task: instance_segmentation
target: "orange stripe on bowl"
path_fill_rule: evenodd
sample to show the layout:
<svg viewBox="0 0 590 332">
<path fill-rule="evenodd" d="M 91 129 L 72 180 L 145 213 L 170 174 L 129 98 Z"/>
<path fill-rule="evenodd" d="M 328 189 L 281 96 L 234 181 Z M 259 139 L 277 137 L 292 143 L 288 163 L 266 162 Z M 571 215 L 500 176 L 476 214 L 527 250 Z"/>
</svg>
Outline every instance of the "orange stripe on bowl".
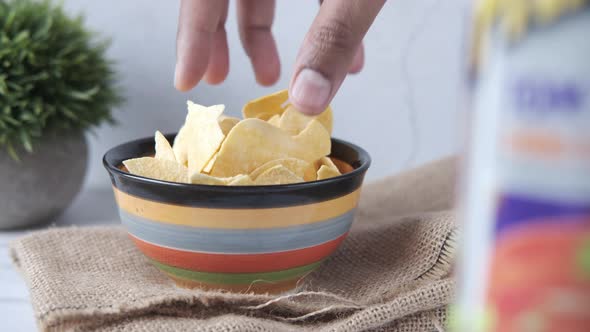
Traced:
<svg viewBox="0 0 590 332">
<path fill-rule="evenodd" d="M 300 249 L 281 252 L 258 254 L 218 254 L 194 252 L 174 249 L 160 246 L 147 242 L 130 235 L 129 236 L 140 250 L 148 257 L 164 264 L 184 269 L 195 270 L 206 272 L 227 273 L 248 273 L 280 271 L 310 264 L 317 262 L 325 258 L 335 251 L 345 238 L 347 234 L 343 235 L 335 239 L 316 246 Z"/>
<path fill-rule="evenodd" d="M 331 200 L 311 204 L 277 208 L 251 209 L 219 209 L 183 206 L 157 202 L 144 199 L 127 194 L 113 187 L 118 206 L 129 213 L 154 221 L 165 223 L 198 227 L 225 229 L 258 229 L 290 226 L 308 224 L 322 221 L 339 216 L 355 208 L 359 199 L 360 189 L 341 197 Z"/>
</svg>

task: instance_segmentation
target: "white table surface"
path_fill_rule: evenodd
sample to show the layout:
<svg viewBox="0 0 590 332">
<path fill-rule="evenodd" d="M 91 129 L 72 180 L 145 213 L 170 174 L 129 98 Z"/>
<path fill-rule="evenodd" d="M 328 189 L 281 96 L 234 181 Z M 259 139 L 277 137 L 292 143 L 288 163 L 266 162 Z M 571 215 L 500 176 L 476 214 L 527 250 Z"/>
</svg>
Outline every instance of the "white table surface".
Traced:
<svg viewBox="0 0 590 332">
<path fill-rule="evenodd" d="M 0 331 L 20 332 L 24 331 L 28 332 L 37 330 L 33 312 L 29 299 L 28 291 L 24 282 L 11 263 L 8 252 L 8 245 L 10 241 L 29 232 L 33 229 L 13 231 L 0 231 Z M 51 225 L 62 226 L 73 225 L 115 224 L 119 222 L 113 195 L 110 189 L 98 190 L 84 190 L 65 213 L 48 224 Z M 36 229 L 44 229 L 46 225 L 35 229 Z"/>
</svg>

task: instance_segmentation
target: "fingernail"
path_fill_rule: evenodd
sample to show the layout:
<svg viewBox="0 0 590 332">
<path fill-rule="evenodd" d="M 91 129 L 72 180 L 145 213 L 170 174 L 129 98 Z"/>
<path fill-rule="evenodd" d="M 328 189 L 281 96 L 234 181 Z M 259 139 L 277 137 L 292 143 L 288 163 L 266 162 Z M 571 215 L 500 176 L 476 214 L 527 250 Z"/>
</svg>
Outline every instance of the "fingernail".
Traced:
<svg viewBox="0 0 590 332">
<path fill-rule="evenodd" d="M 294 103 L 305 108 L 301 111 L 308 113 L 317 114 L 322 112 L 328 103 L 331 92 L 331 82 L 318 72 L 307 68 L 302 70 L 301 70 L 295 80 L 290 97 Z"/>
</svg>

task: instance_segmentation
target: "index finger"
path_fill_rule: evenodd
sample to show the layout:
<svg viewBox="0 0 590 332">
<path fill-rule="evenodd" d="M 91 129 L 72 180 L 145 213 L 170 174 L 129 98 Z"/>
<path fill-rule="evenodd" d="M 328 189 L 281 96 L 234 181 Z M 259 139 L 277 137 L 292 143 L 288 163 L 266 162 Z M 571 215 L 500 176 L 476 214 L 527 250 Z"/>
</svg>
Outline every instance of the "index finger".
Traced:
<svg viewBox="0 0 590 332">
<path fill-rule="evenodd" d="M 213 36 L 223 16 L 224 6 L 224 1 L 196 0 L 182 0 L 180 7 L 179 22 L 177 36 L 177 59 L 175 71 L 175 84 L 176 88 L 182 91 L 188 90 L 195 86 L 202 78 L 208 66 Z"/>
<path fill-rule="evenodd" d="M 258 82 L 263 85 L 269 85 L 273 84 L 278 80 L 280 72 L 280 65 L 277 48 L 271 31 L 271 27 L 274 19 L 275 0 L 240 0 L 238 3 L 238 22 L 240 30 L 240 38 L 246 52 L 250 59 Z"/>
<path fill-rule="evenodd" d="M 386 0 L 323 0 L 320 10 L 304 40 L 297 58 L 294 73 L 291 79 L 289 90 L 290 101 L 299 111 L 311 115 L 319 114 L 327 107 L 342 83 L 356 55 L 364 36 Z"/>
</svg>

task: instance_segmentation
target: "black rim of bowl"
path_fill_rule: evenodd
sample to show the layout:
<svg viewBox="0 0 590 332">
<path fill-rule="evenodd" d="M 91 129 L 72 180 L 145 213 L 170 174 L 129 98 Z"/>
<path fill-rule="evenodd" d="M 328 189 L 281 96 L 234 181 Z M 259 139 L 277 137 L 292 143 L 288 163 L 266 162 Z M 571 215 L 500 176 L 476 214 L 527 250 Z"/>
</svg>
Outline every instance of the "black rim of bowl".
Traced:
<svg viewBox="0 0 590 332">
<path fill-rule="evenodd" d="M 146 137 L 120 144 L 108 150 L 103 157 L 103 164 L 109 173 L 118 175 L 135 181 L 179 188 L 190 188 L 195 189 L 199 188 L 217 191 L 228 191 L 239 192 L 246 191 L 251 192 L 256 191 L 273 192 L 300 189 L 343 181 L 347 179 L 351 179 L 363 174 L 367 171 L 371 164 L 371 158 L 367 151 L 355 144 L 336 138 L 332 138 L 332 147 L 335 143 L 353 150 L 359 155 L 356 162 L 361 164 L 356 167 L 343 160 L 351 166 L 353 170 L 342 175 L 326 179 L 291 184 L 269 185 L 243 186 L 207 185 L 172 182 L 144 177 L 123 171 L 119 167 L 122 163 L 121 158 L 116 158 L 112 155 L 123 149 L 135 147 L 155 142 L 153 137 Z M 125 159 L 136 158 L 149 155 L 152 151 L 144 151 L 144 155 L 130 156 Z M 173 141 L 176 133 L 164 134 L 169 141 Z M 333 156 L 339 159 L 337 156 Z"/>
</svg>

